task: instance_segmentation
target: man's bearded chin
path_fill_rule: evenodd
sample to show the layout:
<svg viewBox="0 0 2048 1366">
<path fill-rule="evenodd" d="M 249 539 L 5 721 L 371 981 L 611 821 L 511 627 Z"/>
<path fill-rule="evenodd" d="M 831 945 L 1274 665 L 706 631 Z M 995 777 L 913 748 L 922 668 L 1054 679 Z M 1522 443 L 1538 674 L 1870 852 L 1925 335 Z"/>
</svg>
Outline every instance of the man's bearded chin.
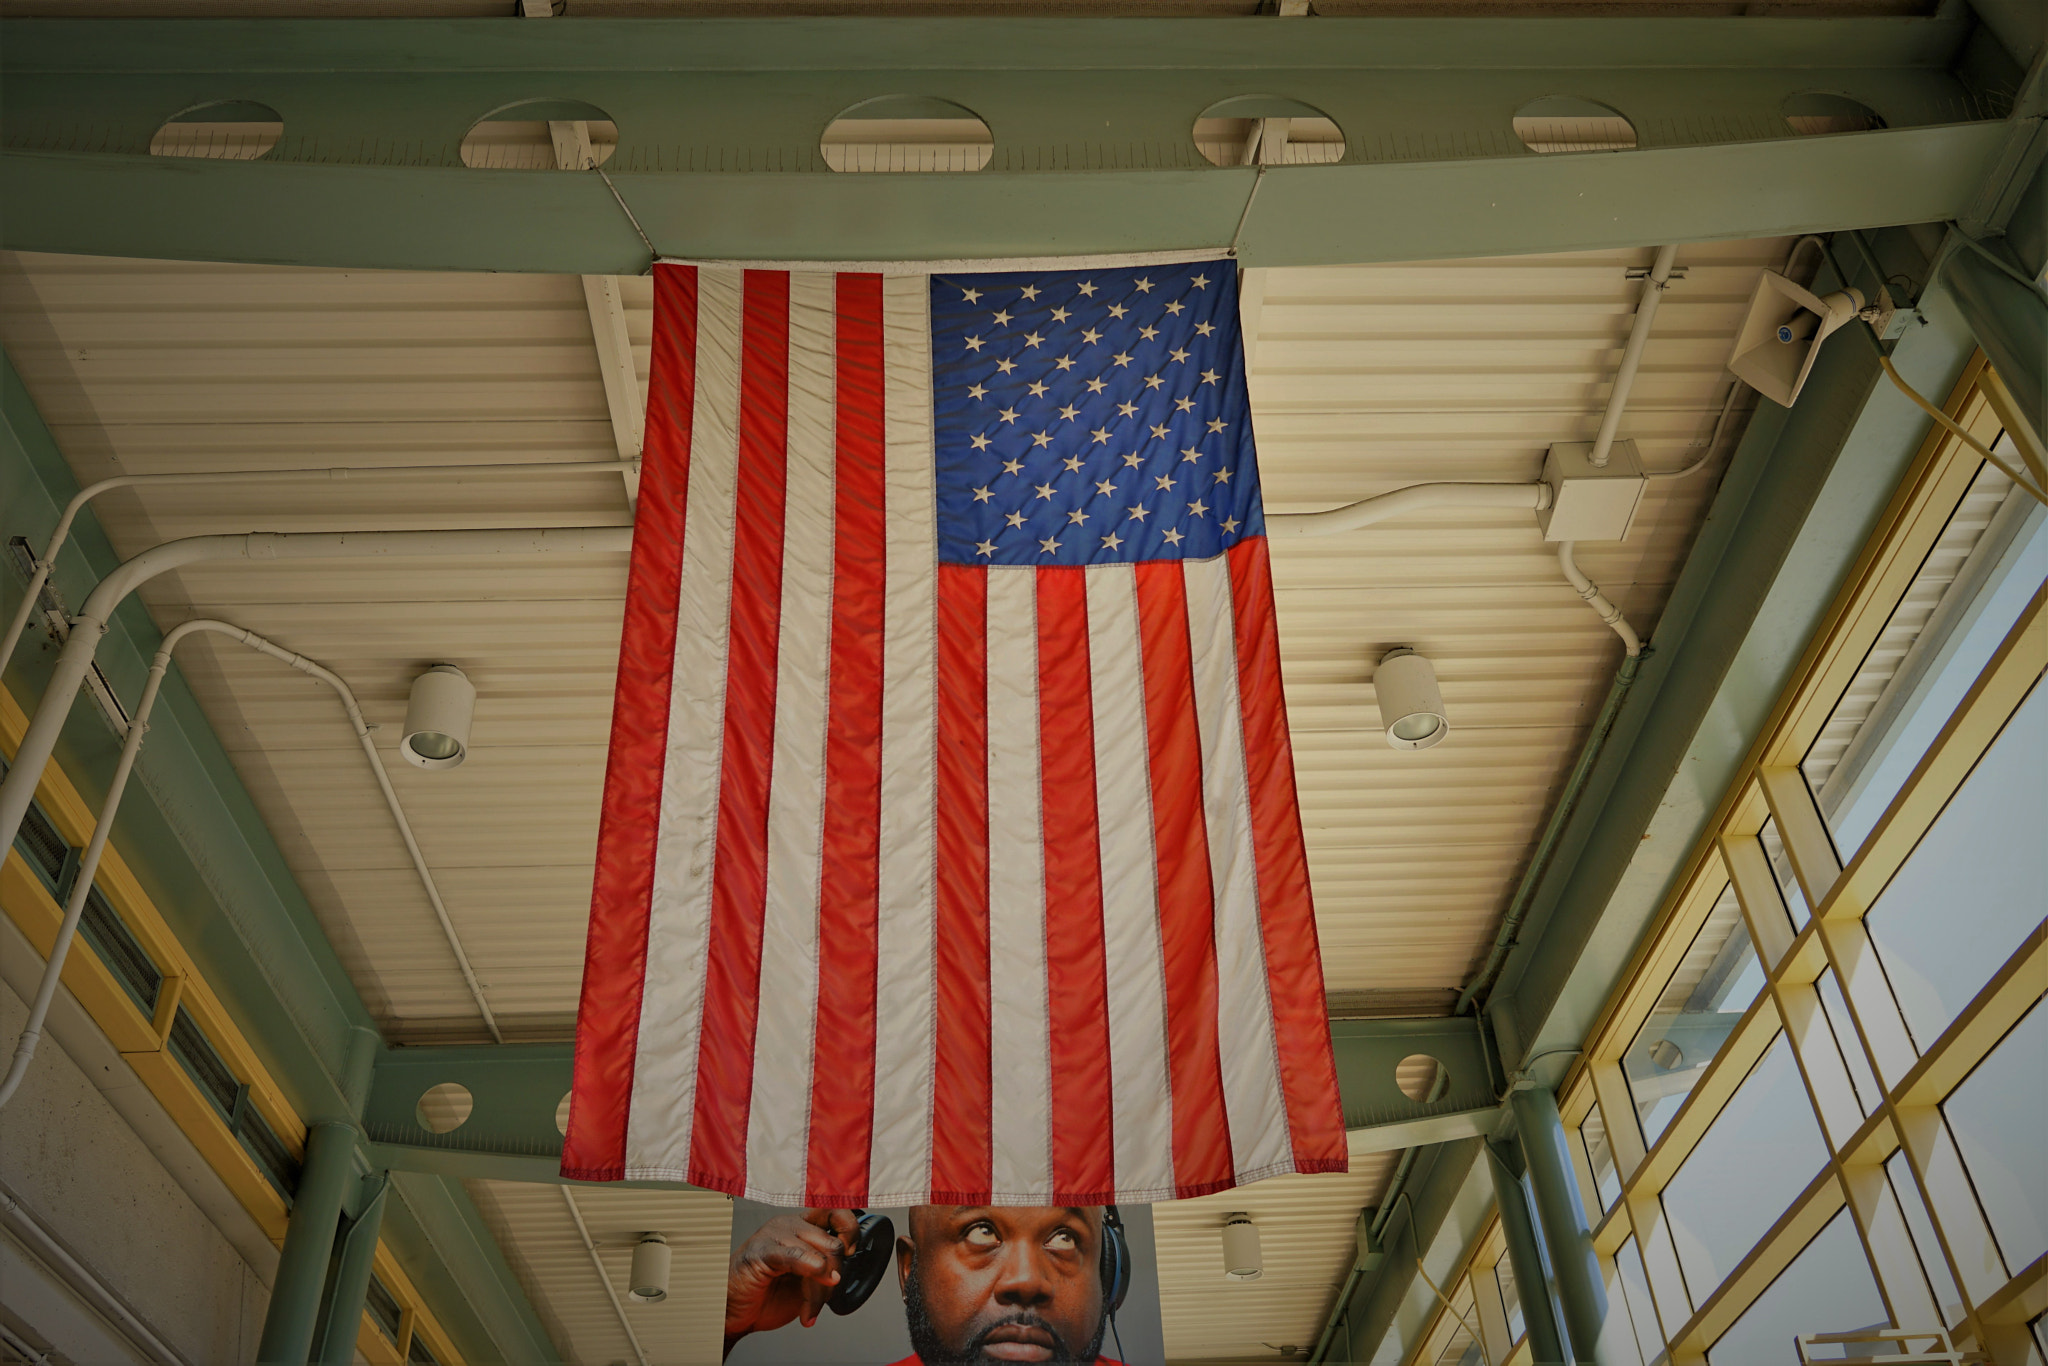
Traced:
<svg viewBox="0 0 2048 1366">
<path fill-rule="evenodd" d="M 1084 1351 L 1076 1353 L 1055 1329 L 1041 1317 L 1028 1311 L 1017 1311 L 985 1326 L 962 1351 L 953 1351 L 942 1342 L 929 1314 L 923 1293 L 920 1275 L 914 1271 L 907 1279 L 904 1295 L 908 1330 L 914 1350 L 924 1366 L 966 1366 L 991 1360 L 983 1352 L 989 1335 L 998 1327 L 1016 1325 L 1035 1327 L 1052 1336 L 1055 1352 L 1050 1362 L 1090 1366 L 1097 1361 L 1107 1326 L 1107 1313 L 1099 1317 L 1093 1334 Z"/>
</svg>

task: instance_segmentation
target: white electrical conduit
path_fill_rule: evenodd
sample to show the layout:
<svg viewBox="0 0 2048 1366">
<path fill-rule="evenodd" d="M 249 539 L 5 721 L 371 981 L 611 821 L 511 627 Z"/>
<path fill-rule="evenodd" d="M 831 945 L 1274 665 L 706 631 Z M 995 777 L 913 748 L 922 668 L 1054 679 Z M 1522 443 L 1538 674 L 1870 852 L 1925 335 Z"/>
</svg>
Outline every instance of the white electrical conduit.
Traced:
<svg viewBox="0 0 2048 1366">
<path fill-rule="evenodd" d="M 0 1080 L 0 1108 L 6 1105 L 20 1084 L 34 1056 L 109 835 L 175 648 L 192 634 L 207 632 L 225 635 L 324 682 L 338 694 L 463 977 L 496 1043 L 504 1040 L 444 904 L 354 696 L 345 681 L 325 667 L 231 623 L 194 618 L 170 630 L 155 655 L 100 812 L 73 879 L 72 888 L 36 994 L 4 1080 Z"/>
<path fill-rule="evenodd" d="M 1609 461 L 1611 448 L 1641 360 L 1662 295 L 1668 284 L 1677 249 L 1674 244 L 1659 248 L 1644 284 L 1631 331 L 1611 386 L 1608 403 L 1588 461 L 1594 468 L 1605 468 Z"/>
<path fill-rule="evenodd" d="M 1270 534 L 1281 537 L 1331 535 L 1360 528 L 1428 507 L 1505 508 L 1540 510 L 1549 507 L 1552 494 L 1549 484 L 1470 483 L 1426 483 L 1406 487 L 1331 510 L 1296 514 L 1268 514 L 1265 521 Z"/>
<path fill-rule="evenodd" d="M 415 466 L 351 466 L 265 470 L 196 471 L 175 473 L 120 475 L 98 481 L 80 490 L 67 504 L 41 557 L 35 561 L 29 585 L 0 645 L 0 671 L 4 671 L 12 657 L 42 589 L 81 509 L 99 494 L 119 488 L 141 486 L 182 486 L 264 481 L 297 482 L 367 478 L 485 475 L 496 477 L 584 471 L 637 473 L 641 463 L 637 458 L 608 461 L 558 461 Z"/>
<path fill-rule="evenodd" d="M 621 1328 L 630 1343 L 641 1366 L 649 1366 L 648 1359 L 604 1266 L 595 1244 L 592 1240 L 570 1187 L 564 1184 L 560 1190 L 584 1247 L 613 1307 Z"/>
<path fill-rule="evenodd" d="M 1724 430 L 1744 385 L 1739 378 L 1731 383 L 1715 424 L 1701 454 L 1687 465 L 1668 471 L 1646 471 L 1643 476 L 1646 481 L 1668 481 L 1686 477 L 1700 470 L 1712 461 L 1719 447 Z"/>
<path fill-rule="evenodd" d="M 11 848 L 80 686 L 114 610 L 136 588 L 158 574 L 195 562 L 243 558 L 258 560 L 339 558 L 623 553 L 631 548 L 631 527 L 282 533 L 254 533 L 191 537 L 164 543 L 137 555 L 112 570 L 89 595 L 78 615 L 0 790 L 0 852 Z"/>
<path fill-rule="evenodd" d="M 1566 541 L 1559 544 L 1559 563 L 1565 575 L 1579 595 L 1622 640 L 1627 658 L 1635 658 L 1641 654 L 1641 643 L 1637 634 L 1624 618 L 1622 613 L 1576 565 L 1574 557 L 1574 542 Z"/>
</svg>

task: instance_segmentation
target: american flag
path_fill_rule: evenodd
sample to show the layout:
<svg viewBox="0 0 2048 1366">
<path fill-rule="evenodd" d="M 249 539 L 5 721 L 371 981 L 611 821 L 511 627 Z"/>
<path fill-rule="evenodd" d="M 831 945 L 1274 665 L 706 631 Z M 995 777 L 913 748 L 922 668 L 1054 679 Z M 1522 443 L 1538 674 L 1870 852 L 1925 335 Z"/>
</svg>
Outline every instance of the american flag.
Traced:
<svg viewBox="0 0 2048 1366">
<path fill-rule="evenodd" d="M 1272 594 L 1238 327 L 1233 261 L 999 273 L 879 274 L 659 266 L 648 422 L 563 1168 L 568 1178 L 674 1180 L 785 1205 L 1098 1204 L 1196 1196 L 1279 1173 L 1344 1170 L 1346 1154 L 1280 683 Z"/>
</svg>

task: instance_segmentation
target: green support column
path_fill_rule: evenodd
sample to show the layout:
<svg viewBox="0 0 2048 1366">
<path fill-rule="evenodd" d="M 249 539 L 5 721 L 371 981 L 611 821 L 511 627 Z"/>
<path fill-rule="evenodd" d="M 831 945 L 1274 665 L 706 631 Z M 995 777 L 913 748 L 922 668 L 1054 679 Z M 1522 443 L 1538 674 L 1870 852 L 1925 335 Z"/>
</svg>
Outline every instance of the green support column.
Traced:
<svg viewBox="0 0 2048 1366">
<path fill-rule="evenodd" d="M 1983 256 L 1973 246 L 1958 243 L 1943 265 L 1941 278 L 1975 338 L 2014 396 L 2015 402 L 2038 435 L 2048 435 L 2044 422 L 2044 388 L 2048 388 L 2048 300 L 2038 287 L 2028 286 Z"/>
<path fill-rule="evenodd" d="M 388 1174 L 380 1173 L 373 1178 L 374 1191 L 343 1238 L 320 1341 L 313 1359 L 325 1366 L 348 1366 L 355 1360 L 357 1332 L 362 1317 L 388 1194 Z"/>
<path fill-rule="evenodd" d="M 273 1286 L 257 1357 L 262 1366 L 307 1366 L 313 1346 L 313 1338 L 344 1198 L 354 1174 L 353 1159 L 358 1133 L 352 1126 L 334 1121 L 312 1125 L 307 1141 L 306 1154 Z"/>
<path fill-rule="evenodd" d="M 1511 1103 L 1562 1308 L 1562 1314 L 1576 1361 L 1593 1362 L 1607 1311 L 1605 1290 L 1554 1096 L 1547 1088 L 1533 1087 L 1512 1092 Z"/>
<path fill-rule="evenodd" d="M 1502 1229 L 1522 1308 L 1534 1366 L 1549 1366 L 1566 1360 L 1526 1194 L 1518 1176 L 1495 1143 L 1487 1143 L 1487 1156 L 1495 1188 Z"/>
</svg>

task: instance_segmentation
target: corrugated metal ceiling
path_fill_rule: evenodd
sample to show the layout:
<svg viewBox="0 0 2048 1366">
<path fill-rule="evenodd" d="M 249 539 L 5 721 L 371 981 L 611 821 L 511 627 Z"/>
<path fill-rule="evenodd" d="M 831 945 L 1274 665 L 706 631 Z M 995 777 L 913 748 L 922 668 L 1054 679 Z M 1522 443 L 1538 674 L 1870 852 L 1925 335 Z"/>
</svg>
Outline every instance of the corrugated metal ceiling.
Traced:
<svg viewBox="0 0 2048 1366">
<path fill-rule="evenodd" d="M 1528 513 L 1435 513 L 1275 548 L 1283 652 L 1328 985 L 1350 1002 L 1442 1003 L 1482 950 L 1620 654 L 1616 640 L 1567 587 Z M 0 258 L 0 336 L 82 482 L 113 471 L 615 458 L 581 282 L 537 276 L 408 274 L 157 263 L 25 255 Z M 230 619 L 328 664 L 352 682 L 389 755 L 411 676 L 430 662 L 460 664 L 480 689 L 471 761 L 447 774 L 388 765 L 508 1037 L 563 1036 L 575 1006 L 624 576 L 623 556 L 526 562 L 400 561 L 196 567 L 156 581 L 145 598 L 163 626 L 197 613 Z M 1550 441 L 1591 439 L 1650 253 L 1625 252 L 1268 273 L 1251 380 L 1264 483 L 1272 511 L 1318 509 L 1427 479 L 1532 481 Z M 181 664 L 365 999 L 394 1039 L 481 1038 L 478 1018 L 339 710 L 325 688 L 238 647 L 208 637 L 187 646 Z M 1349 1255 L 1351 1216 L 1376 1193 L 1385 1162 L 1346 1178 L 1305 1178 L 1160 1211 L 1170 1353 L 1225 1357 L 1311 1339 Z M 108 495 L 99 514 L 123 554 L 173 536 L 215 531 L 625 523 L 630 511 L 615 473 L 533 478 L 235 486 Z M 1721 361 L 1758 269 L 1783 257 L 1782 241 L 1685 248 L 1623 427 L 1655 470 L 1698 457 L 1724 395 Z M 1696 477 L 1654 486 L 1625 544 L 1583 547 L 1579 562 L 1648 636 L 1714 487 L 1718 461 Z M 1392 645 L 1412 645 L 1435 660 L 1454 729 L 1437 749 L 1398 754 L 1383 744 L 1370 680 L 1374 661 Z M 1217 1296 L 1215 1231 L 1222 1213 L 1272 1202 L 1267 1280 Z M 647 281 L 626 281 L 628 322 L 644 373 L 652 299 Z M 537 1295 L 584 1307 L 585 1292 L 528 1258 Z M 599 1345 L 556 1309 L 577 1354 L 609 1360 Z M 523 1250 L 529 1224 L 506 1212 L 503 1226 Z"/>
</svg>

